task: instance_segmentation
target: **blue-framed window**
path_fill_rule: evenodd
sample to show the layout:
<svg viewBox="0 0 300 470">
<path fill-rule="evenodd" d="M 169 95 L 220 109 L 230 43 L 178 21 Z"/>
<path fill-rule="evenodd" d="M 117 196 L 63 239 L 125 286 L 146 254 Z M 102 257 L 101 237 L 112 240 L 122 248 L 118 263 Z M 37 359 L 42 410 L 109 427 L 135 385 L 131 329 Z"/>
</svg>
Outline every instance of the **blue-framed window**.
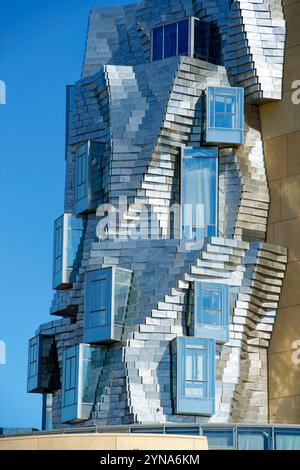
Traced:
<svg viewBox="0 0 300 470">
<path fill-rule="evenodd" d="M 154 28 L 152 32 L 152 60 L 155 61 L 174 56 L 181 55 L 189 56 L 190 19 L 184 19 L 179 21 Z"/>
<path fill-rule="evenodd" d="M 54 336 L 49 336 L 40 334 L 30 339 L 28 349 L 28 362 L 27 385 L 27 391 L 30 393 L 42 393 L 54 391 L 60 388 L 60 377 L 55 340 Z"/>
<path fill-rule="evenodd" d="M 83 228 L 83 223 L 82 219 L 76 217 L 71 214 L 66 213 L 54 221 L 54 236 L 53 259 L 53 289 L 63 289 L 70 286 L 71 282 L 70 278 L 82 236 Z"/>
<path fill-rule="evenodd" d="M 207 92 L 207 105 L 206 128 L 206 143 L 220 143 L 235 144 L 239 145 L 243 143 L 244 119 L 244 88 L 222 87 L 208 87 Z"/>
<path fill-rule="evenodd" d="M 80 215 L 95 211 L 98 205 L 102 201 L 104 189 L 104 168 L 105 164 L 103 159 L 105 144 L 94 141 L 89 141 L 78 146 L 75 152 L 76 171 L 75 180 L 75 211 L 76 215 Z"/>
<path fill-rule="evenodd" d="M 203 435 L 207 438 L 208 442 L 208 446 L 210 450 L 216 449 L 217 450 L 227 449 L 235 450 L 235 437 L 233 428 L 209 428 L 207 429 L 203 429 Z"/>
<path fill-rule="evenodd" d="M 224 284 L 195 281 L 194 286 L 194 296 L 192 322 L 192 335 L 207 338 L 213 338 L 216 342 L 223 343 L 227 342 L 229 339 L 229 312 L 230 308 L 229 301 L 229 286 Z"/>
<path fill-rule="evenodd" d="M 178 337 L 172 341 L 171 345 L 172 367 L 172 382 L 173 404 L 175 414 L 188 414 L 209 416 L 214 414 L 215 404 L 215 343 L 213 339 L 207 339 L 187 337 Z"/>
<path fill-rule="evenodd" d="M 106 352 L 106 348 L 100 347 L 94 347 L 84 344 L 80 344 L 63 350 L 62 365 L 62 378 L 61 401 L 61 423 L 69 423 L 78 422 L 89 418 L 94 404 L 96 390 L 99 383 L 99 378 L 102 372 Z"/>
<path fill-rule="evenodd" d="M 44 394 L 43 395 L 42 416 L 42 430 L 52 430 L 53 428 L 53 395 L 51 394 L 46 393 Z"/>
<path fill-rule="evenodd" d="M 246 428 L 238 427 L 237 442 L 237 450 L 272 450 L 272 430 L 268 428 Z"/>
<path fill-rule="evenodd" d="M 99 270 L 91 271 L 86 273 L 85 299 L 85 317 L 84 340 L 87 343 L 98 343 L 116 341 L 120 340 L 123 329 L 124 319 L 126 314 L 131 284 L 132 278 L 132 271 L 116 267 L 108 267 Z"/>
<path fill-rule="evenodd" d="M 218 179 L 218 150 L 214 148 L 207 148 L 193 149 L 185 148 L 182 153 L 181 176 L 181 234 L 182 238 L 190 240 L 200 240 L 217 234 L 217 217 Z"/>
<path fill-rule="evenodd" d="M 221 64 L 221 41 L 219 32 L 216 23 L 204 21 L 194 17 L 189 17 L 173 23 L 158 26 L 152 30 L 152 60 L 155 61 L 174 56 L 184 55 L 193 57 L 213 63 Z"/>
<path fill-rule="evenodd" d="M 300 450 L 300 429 L 286 428 L 276 428 L 274 433 L 275 439 L 275 450 Z"/>
</svg>

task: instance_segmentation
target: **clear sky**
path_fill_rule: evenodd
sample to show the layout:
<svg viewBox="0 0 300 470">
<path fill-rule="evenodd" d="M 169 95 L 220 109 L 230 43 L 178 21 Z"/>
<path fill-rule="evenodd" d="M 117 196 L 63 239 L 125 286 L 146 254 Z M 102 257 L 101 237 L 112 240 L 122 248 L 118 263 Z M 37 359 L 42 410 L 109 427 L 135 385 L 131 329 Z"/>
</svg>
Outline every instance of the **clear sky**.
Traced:
<svg viewBox="0 0 300 470">
<path fill-rule="evenodd" d="M 27 356 L 27 342 L 41 323 L 57 319 L 48 315 L 51 302 L 52 240 L 53 220 L 63 212 L 64 172 L 65 86 L 80 78 L 90 8 L 134 2 L 118 0 L 0 0 L 0 79 L 5 81 L 7 86 L 7 105 L 0 105 L 0 238 L 0 340 L 5 341 L 7 350 L 7 364 L 0 366 L 0 426 L 41 427 L 41 395 L 26 394 Z"/>
</svg>

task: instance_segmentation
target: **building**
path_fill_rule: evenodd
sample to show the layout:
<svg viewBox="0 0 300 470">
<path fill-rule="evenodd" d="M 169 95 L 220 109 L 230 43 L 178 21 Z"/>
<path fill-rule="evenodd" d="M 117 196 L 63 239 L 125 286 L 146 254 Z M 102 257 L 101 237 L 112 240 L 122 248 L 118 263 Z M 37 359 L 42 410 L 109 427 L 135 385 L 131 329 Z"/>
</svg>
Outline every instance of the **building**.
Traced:
<svg viewBox="0 0 300 470">
<path fill-rule="evenodd" d="M 248 425 L 247 448 L 257 444 L 256 424 L 263 433 L 268 423 L 299 423 L 299 368 L 292 360 L 298 327 L 299 295 L 299 247 L 296 234 L 299 221 L 299 130 L 298 108 L 290 99 L 299 64 L 294 65 L 300 43 L 298 24 L 300 1 L 283 3 L 279 0 L 226 1 L 222 0 L 145 0 L 140 4 L 93 10 L 90 16 L 81 80 L 67 88 L 65 212 L 54 222 L 54 251 L 52 321 L 40 327 L 29 343 L 28 392 L 43 394 L 43 428 L 47 430 L 83 426 L 181 425 L 182 430 L 192 426 Z M 299 445 L 299 429 L 293 428 L 294 441 Z"/>
</svg>

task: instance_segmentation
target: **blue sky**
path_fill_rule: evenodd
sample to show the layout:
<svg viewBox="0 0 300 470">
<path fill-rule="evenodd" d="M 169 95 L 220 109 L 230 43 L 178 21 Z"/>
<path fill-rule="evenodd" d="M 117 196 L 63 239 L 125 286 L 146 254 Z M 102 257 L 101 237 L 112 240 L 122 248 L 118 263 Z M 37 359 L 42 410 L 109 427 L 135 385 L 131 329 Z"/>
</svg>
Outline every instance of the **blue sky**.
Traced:
<svg viewBox="0 0 300 470">
<path fill-rule="evenodd" d="M 5 81 L 7 86 L 7 104 L 0 106 L 0 203 L 1 207 L 0 230 L 0 257 L 1 261 L 0 278 L 1 299 L 0 304 L 0 340 L 5 341 L 7 349 L 7 365 L 0 365 L 0 426 L 41 427 L 41 396 L 26 394 L 27 356 L 27 342 L 41 322 L 52 321 L 48 311 L 52 300 L 51 282 L 52 260 L 52 232 L 53 220 L 63 212 L 64 172 L 65 86 L 80 79 L 89 12 L 91 8 L 127 3 L 131 1 L 113 0 L 0 0 L 0 79 Z"/>
</svg>

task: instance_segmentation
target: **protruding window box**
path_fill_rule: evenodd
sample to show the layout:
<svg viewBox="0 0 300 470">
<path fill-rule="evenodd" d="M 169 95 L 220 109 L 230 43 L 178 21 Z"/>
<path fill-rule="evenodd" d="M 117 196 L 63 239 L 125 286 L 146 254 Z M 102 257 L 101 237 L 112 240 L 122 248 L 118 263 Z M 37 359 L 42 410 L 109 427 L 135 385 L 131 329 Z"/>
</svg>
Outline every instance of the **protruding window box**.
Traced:
<svg viewBox="0 0 300 470">
<path fill-rule="evenodd" d="M 212 416 L 215 411 L 215 343 L 213 339 L 207 339 L 187 337 L 177 337 L 171 343 L 172 371 L 172 384 L 173 406 L 175 414 Z"/>
<path fill-rule="evenodd" d="M 76 167 L 75 184 L 75 211 L 76 215 L 81 215 L 96 211 L 97 207 L 101 200 L 102 196 L 103 176 L 102 159 L 104 151 L 104 143 L 89 141 L 78 146 L 75 152 Z"/>
<path fill-rule="evenodd" d="M 61 413 L 61 423 L 74 423 L 89 419 L 95 400 L 95 395 L 102 371 L 106 352 L 106 348 L 100 347 L 94 347 L 84 344 L 80 344 L 63 350 L 62 365 Z"/>
<path fill-rule="evenodd" d="M 189 240 L 200 241 L 217 234 L 217 218 L 218 196 L 218 149 L 213 147 L 207 148 L 197 148 L 199 149 L 187 148 L 183 149 L 182 153 L 181 174 L 181 238 Z"/>
<path fill-rule="evenodd" d="M 191 335 L 203 338 L 212 338 L 218 343 L 226 343 L 229 339 L 229 313 L 230 309 L 229 292 L 229 286 L 224 284 L 195 281 L 194 285 L 193 302 L 191 306 L 193 310 L 191 316 L 192 318 L 190 332 Z"/>
<path fill-rule="evenodd" d="M 28 361 L 27 390 L 30 393 L 48 393 L 60 389 L 60 377 L 55 340 L 54 336 L 38 335 L 29 340 Z"/>
<path fill-rule="evenodd" d="M 76 217 L 71 214 L 65 213 L 54 222 L 54 248 L 53 271 L 53 289 L 64 289 L 70 287 L 72 284 L 71 276 L 82 235 L 83 227 L 83 223 L 82 219 Z"/>
<path fill-rule="evenodd" d="M 214 22 L 209 22 L 200 20 L 194 17 L 188 17 L 180 20 L 176 22 L 163 24 L 152 29 L 152 60 L 155 61 L 168 58 L 174 56 L 187 56 L 192 57 L 216 64 L 221 64 L 221 41 L 217 26 Z"/>
<path fill-rule="evenodd" d="M 127 309 L 132 279 L 132 271 L 117 267 L 108 267 L 99 270 L 91 271 L 86 273 L 85 299 L 85 312 L 84 341 L 87 343 L 102 343 L 120 341 L 123 329 L 124 321 Z"/>
<path fill-rule="evenodd" d="M 244 89 L 235 87 L 208 87 L 207 90 L 206 117 L 206 135 L 205 137 L 206 143 L 218 144 L 239 145 L 243 144 L 244 136 Z"/>
</svg>

